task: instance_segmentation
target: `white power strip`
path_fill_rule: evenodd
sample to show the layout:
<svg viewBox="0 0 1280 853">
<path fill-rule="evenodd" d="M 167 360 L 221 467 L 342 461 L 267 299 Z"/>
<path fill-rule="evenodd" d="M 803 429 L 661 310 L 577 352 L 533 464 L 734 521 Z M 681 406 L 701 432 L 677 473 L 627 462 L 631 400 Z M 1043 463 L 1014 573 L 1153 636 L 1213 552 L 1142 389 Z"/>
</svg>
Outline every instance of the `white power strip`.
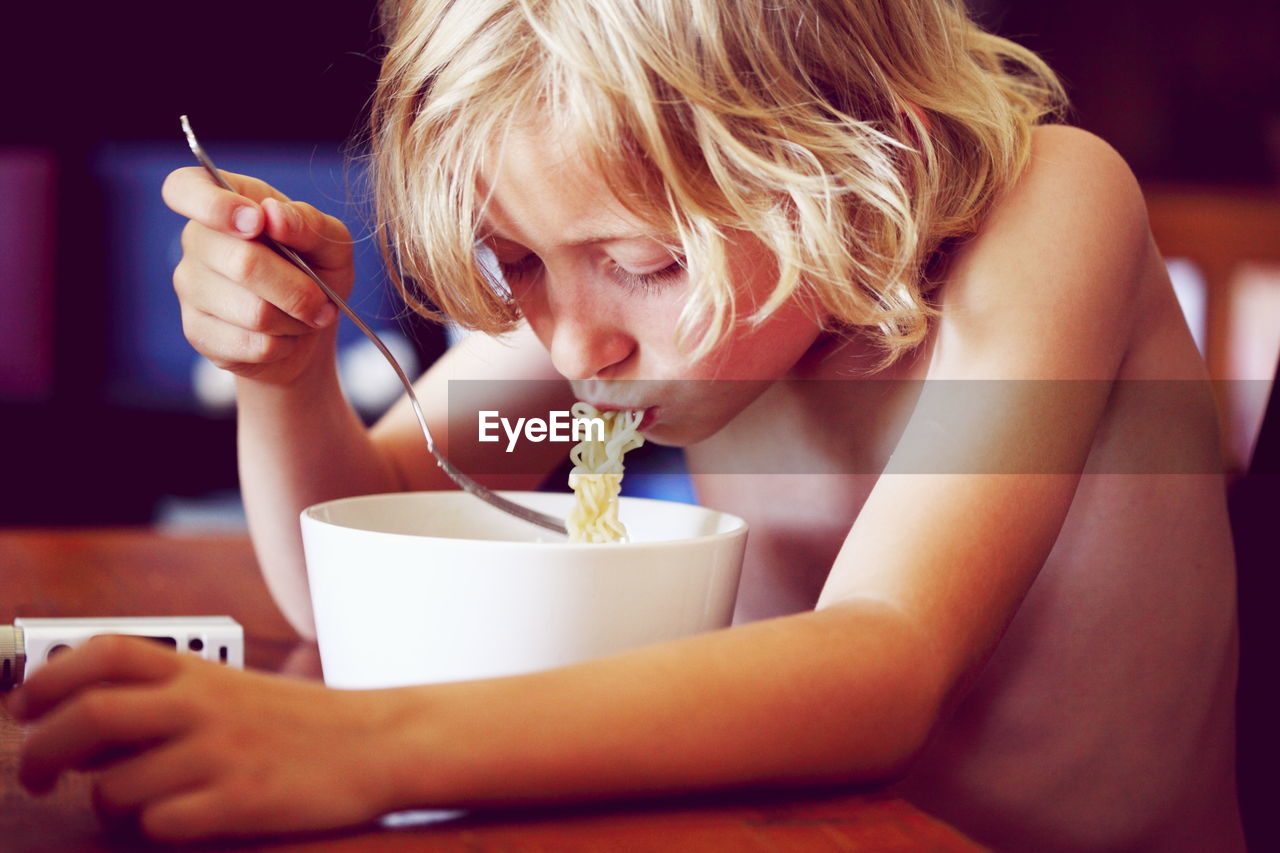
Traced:
<svg viewBox="0 0 1280 853">
<path fill-rule="evenodd" d="M 0 626 L 0 690 L 17 686 L 57 654 L 84 642 L 93 636 L 107 634 L 132 635 L 152 640 L 175 650 L 190 653 L 237 668 L 244 668 L 244 642 L 242 626 L 228 616 L 202 616 L 194 617 L 25 618 L 16 618 L 12 626 Z"/>
</svg>

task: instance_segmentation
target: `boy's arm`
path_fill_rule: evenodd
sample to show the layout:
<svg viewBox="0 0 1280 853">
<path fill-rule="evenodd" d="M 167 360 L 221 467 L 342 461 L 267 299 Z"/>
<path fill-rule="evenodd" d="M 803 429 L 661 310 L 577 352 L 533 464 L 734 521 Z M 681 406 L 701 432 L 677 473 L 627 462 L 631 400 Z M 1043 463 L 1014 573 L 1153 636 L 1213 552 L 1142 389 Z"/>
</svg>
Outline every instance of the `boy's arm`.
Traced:
<svg viewBox="0 0 1280 853">
<path fill-rule="evenodd" d="M 748 785 L 871 781 L 899 775 L 928 733 L 940 700 L 936 668 L 924 637 L 901 615 L 876 602 L 863 601 L 738 627 L 527 676 L 399 690 L 394 754 L 382 756 L 391 773 L 394 809 L 425 803 L 452 806 L 503 805 L 730 788 Z"/>
<path fill-rule="evenodd" d="M 316 637 L 298 519 L 301 509 L 321 501 L 357 494 L 394 491 L 401 487 L 395 472 L 368 437 L 363 424 L 340 391 L 335 364 L 330 360 L 315 363 L 307 374 L 291 385 L 274 385 L 237 378 L 237 457 L 240 486 L 256 556 L 272 598 L 295 630 L 308 639 Z"/>
<path fill-rule="evenodd" d="M 188 167 L 171 172 L 161 189 L 166 205 L 189 220 L 183 230 L 183 257 L 174 272 L 174 285 L 182 310 L 184 334 L 201 355 L 236 376 L 239 471 L 251 532 L 265 579 L 283 613 L 303 636 L 315 636 L 297 516 L 308 505 L 333 498 L 406 489 L 449 489 L 454 485 L 435 465 L 411 409 L 402 402 L 369 434 L 340 391 L 334 357 L 337 311 L 307 277 L 255 238 L 264 234 L 302 253 L 325 280 L 345 296 L 352 291 L 353 272 L 350 234 L 341 222 L 304 203 L 292 202 L 268 184 L 250 176 L 225 173 L 235 192 L 216 185 L 202 168 Z M 416 385 L 435 439 L 448 449 L 447 378 L 547 378 L 555 375 L 541 346 L 526 331 L 495 340 L 475 335 L 443 357 Z M 509 383 L 517 399 L 502 401 L 515 410 L 545 402 L 551 395 L 546 383 Z M 492 460 L 453 459 L 464 470 L 499 470 Z M 557 461 L 544 456 L 523 461 L 529 471 L 551 471 Z M 494 487 L 533 486 L 539 477 L 535 474 L 489 484 Z"/>
<path fill-rule="evenodd" d="M 918 685 L 933 683 L 920 641 L 895 613 L 868 602 L 759 623 L 543 673 L 484 681 L 388 690 L 347 691 L 223 666 L 130 637 L 99 636 L 45 664 L 14 696 L 9 708 L 18 719 L 33 723 L 18 773 L 23 784 L 37 793 L 48 791 L 65 770 L 94 770 L 95 803 L 103 814 L 135 817 L 150 836 L 172 841 L 321 829 L 358 824 L 400 807 L 529 803 L 729 787 L 746 783 L 870 780 L 894 774 L 925 732 L 936 697 L 917 695 Z"/>
<path fill-rule="evenodd" d="M 1157 265 L 1141 192 L 1126 164 L 1105 142 L 1072 127 L 1037 128 L 1028 170 L 991 213 L 980 235 L 961 252 L 946 284 L 928 380 L 894 455 L 859 514 L 822 593 L 819 606 L 870 596 L 906 614 L 930 638 L 949 691 L 962 687 L 991 652 L 1052 549 L 1066 517 L 1132 335 L 1137 292 L 1145 271 Z"/>
<path fill-rule="evenodd" d="M 438 490 L 455 488 L 428 451 L 421 428 L 405 396 L 369 431 L 341 394 L 333 359 L 315 361 L 304 375 L 288 385 L 275 385 L 237 378 L 238 456 L 240 479 L 256 552 L 271 594 L 295 628 L 306 637 L 315 637 L 298 518 L 302 509 L 318 502 L 354 495 L 411 490 Z M 555 406 L 548 396 L 558 386 L 568 395 L 567 383 L 519 382 L 528 378 L 547 379 L 550 361 L 533 335 L 521 331 L 500 339 L 474 334 L 445 354 L 414 384 L 433 436 L 443 451 L 449 454 L 448 385 L 451 378 L 510 378 L 504 389 L 528 392 L 527 399 L 511 399 L 504 414 L 542 406 L 542 415 Z M 492 488 L 534 488 L 563 454 L 554 444 L 527 447 L 521 463 L 535 473 L 498 479 L 480 474 L 501 468 L 492 460 L 449 459 Z"/>
</svg>

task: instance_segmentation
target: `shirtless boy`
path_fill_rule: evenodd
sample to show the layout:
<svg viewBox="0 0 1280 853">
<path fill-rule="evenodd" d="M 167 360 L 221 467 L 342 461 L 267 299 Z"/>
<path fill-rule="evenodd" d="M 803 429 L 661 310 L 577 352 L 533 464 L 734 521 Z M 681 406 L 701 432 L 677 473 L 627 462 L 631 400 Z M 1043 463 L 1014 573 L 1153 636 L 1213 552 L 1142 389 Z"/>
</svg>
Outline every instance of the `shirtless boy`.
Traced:
<svg viewBox="0 0 1280 853">
<path fill-rule="evenodd" d="M 1034 55 L 979 30 L 949 1 L 523 0 L 458 3 L 407 0 L 387 6 L 388 47 L 372 123 L 381 229 L 410 296 L 477 330 L 421 377 L 419 394 L 447 451 L 445 383 L 454 378 L 566 379 L 561 392 L 513 397 L 503 415 L 541 414 L 577 399 L 649 409 L 646 437 L 683 447 L 701 501 L 744 516 L 753 526 L 734 628 L 535 675 L 392 690 L 343 692 L 218 667 L 115 637 L 87 644 L 47 665 L 16 697 L 15 712 L 36 722 L 24 755 L 23 781 L 41 791 L 66 770 L 91 767 L 104 809 L 137 815 L 145 832 L 166 840 L 335 827 L 408 806 L 481 806 L 757 786 L 884 781 L 981 842 L 1006 850 L 1229 850 L 1243 847 L 1234 793 L 1235 583 L 1211 400 L 1188 392 L 1158 416 L 1178 428 L 1154 432 L 1143 394 L 1118 393 L 1128 380 L 1178 380 L 1192 388 L 1206 377 L 1148 230 L 1142 196 L 1125 163 L 1099 138 L 1045 121 L 1063 107 L 1059 84 Z M 166 203 L 189 220 L 175 282 L 191 344 L 237 378 L 242 483 L 256 549 L 274 596 L 300 633 L 312 632 L 296 515 L 309 503 L 357 493 L 446 488 L 404 403 L 367 432 L 343 400 L 334 374 L 334 311 L 306 279 L 251 238 L 264 232 L 304 253 L 329 282 L 351 289 L 350 237 L 341 223 L 251 177 L 233 176 L 234 194 L 187 168 L 165 182 Z M 766 448 L 786 435 L 793 473 L 737 474 L 732 461 Z M 958 381 L 984 390 L 973 406 L 953 404 Z M 489 478 L 496 487 L 531 487 L 530 475 Z M 477 256 L 490 252 L 503 274 L 494 282 Z M 942 440 L 955 469 L 927 461 Z M 463 453 L 462 469 L 495 468 Z"/>
</svg>

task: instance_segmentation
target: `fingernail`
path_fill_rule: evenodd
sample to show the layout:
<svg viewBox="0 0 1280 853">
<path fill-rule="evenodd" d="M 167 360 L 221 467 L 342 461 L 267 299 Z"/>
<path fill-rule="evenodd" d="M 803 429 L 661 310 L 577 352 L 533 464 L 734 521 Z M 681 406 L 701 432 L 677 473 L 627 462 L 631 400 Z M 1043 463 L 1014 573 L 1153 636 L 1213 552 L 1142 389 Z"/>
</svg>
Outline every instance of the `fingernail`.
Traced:
<svg viewBox="0 0 1280 853">
<path fill-rule="evenodd" d="M 235 211 L 233 217 L 233 221 L 235 228 L 243 234 L 252 236 L 256 234 L 260 223 L 260 214 L 257 208 L 250 206 L 242 206 Z"/>
<path fill-rule="evenodd" d="M 312 324 L 317 328 L 324 328 L 332 324 L 337 318 L 339 313 L 337 307 L 331 302 L 326 302 L 324 306 L 313 316 Z"/>
<path fill-rule="evenodd" d="M 291 231 L 296 232 L 300 230 L 303 224 L 301 215 L 297 209 L 292 205 L 284 202 L 281 206 L 284 211 Z"/>
</svg>

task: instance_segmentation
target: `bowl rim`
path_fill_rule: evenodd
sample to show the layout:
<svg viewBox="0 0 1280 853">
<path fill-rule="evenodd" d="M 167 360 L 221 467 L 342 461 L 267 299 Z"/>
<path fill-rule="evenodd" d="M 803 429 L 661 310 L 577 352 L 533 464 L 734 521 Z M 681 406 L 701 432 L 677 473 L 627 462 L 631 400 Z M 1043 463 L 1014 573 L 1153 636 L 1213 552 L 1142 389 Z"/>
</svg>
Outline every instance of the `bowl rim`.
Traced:
<svg viewBox="0 0 1280 853">
<path fill-rule="evenodd" d="M 655 504 L 685 506 L 707 513 L 713 513 L 729 520 L 734 526 L 730 529 L 694 537 L 640 542 L 572 543 L 565 541 L 525 541 L 497 540 L 390 532 L 357 527 L 319 518 L 314 513 L 336 504 L 346 504 L 420 496 L 450 496 L 445 499 L 475 498 L 460 490 L 417 490 L 419 491 L 388 492 L 350 496 L 319 502 L 303 509 L 300 514 L 300 523 L 341 529 L 382 537 L 396 537 L 419 541 L 482 544 L 487 547 L 514 548 L 526 548 L 530 546 L 571 549 L 576 552 L 585 549 L 623 549 L 630 550 L 659 549 L 692 543 L 707 544 L 746 536 L 749 530 L 749 523 L 738 515 L 698 504 L 692 504 L 646 497 L 622 496 L 620 500 L 630 504 Z M 527 496 L 555 495 L 572 496 L 569 492 L 545 492 L 513 490 L 497 490 L 504 497 L 518 501 Z"/>
</svg>

